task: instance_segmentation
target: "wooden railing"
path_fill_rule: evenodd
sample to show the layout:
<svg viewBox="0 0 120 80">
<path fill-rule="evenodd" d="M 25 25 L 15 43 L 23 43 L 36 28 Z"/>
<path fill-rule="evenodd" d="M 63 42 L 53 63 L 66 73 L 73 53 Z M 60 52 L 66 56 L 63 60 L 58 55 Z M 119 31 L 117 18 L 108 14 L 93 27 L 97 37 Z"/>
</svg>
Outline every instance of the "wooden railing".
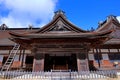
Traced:
<svg viewBox="0 0 120 80">
<path fill-rule="evenodd" d="M 113 78 L 117 78 L 117 72 L 115 71 L 86 71 L 76 72 L 72 72 L 69 70 L 70 71 L 55 70 L 57 71 L 45 72 L 40 71 L 42 72 L 25 72 L 15 71 L 1 72 L 0 74 L 0 78 L 9 79 L 15 80 L 18 79 L 33 79 L 37 80 L 35 79 L 50 80 L 54 80 L 58 79 L 62 80 L 66 79 L 64 80 L 71 80 L 86 79 L 91 79 L 89 80 L 96 79 L 102 79 L 100 80 L 104 79 Z"/>
</svg>

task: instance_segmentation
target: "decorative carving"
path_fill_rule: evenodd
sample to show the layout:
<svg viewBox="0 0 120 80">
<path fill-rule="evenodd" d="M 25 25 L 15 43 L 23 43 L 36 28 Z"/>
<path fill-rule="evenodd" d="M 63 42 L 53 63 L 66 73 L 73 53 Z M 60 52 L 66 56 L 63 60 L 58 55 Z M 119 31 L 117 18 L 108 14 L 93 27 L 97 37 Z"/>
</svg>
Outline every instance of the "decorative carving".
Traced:
<svg viewBox="0 0 120 80">
<path fill-rule="evenodd" d="M 4 30 L 8 28 L 9 27 L 5 24 L 2 24 L 0 27 L 1 30 Z"/>
<path fill-rule="evenodd" d="M 68 30 L 62 21 L 58 21 L 55 25 L 53 29 L 50 30 L 52 31 L 68 31 Z"/>
</svg>

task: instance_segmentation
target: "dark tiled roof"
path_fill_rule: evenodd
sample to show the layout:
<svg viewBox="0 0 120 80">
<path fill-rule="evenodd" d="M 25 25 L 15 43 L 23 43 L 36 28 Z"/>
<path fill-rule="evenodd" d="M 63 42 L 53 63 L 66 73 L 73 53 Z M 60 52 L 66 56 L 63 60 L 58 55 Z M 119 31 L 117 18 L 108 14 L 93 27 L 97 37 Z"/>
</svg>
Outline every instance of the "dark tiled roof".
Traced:
<svg viewBox="0 0 120 80">
<path fill-rule="evenodd" d="M 9 39 L 11 36 L 9 33 L 9 31 L 12 31 L 22 33 L 32 32 L 33 31 L 38 30 L 38 28 L 35 28 L 31 30 L 29 30 L 26 28 L 9 28 L 5 30 L 0 30 L 0 46 L 13 46 L 15 43 Z"/>
<path fill-rule="evenodd" d="M 120 44 L 120 39 L 111 39 L 108 41 L 104 43 L 107 44 L 115 44 L 113 45 L 117 44 Z"/>
</svg>

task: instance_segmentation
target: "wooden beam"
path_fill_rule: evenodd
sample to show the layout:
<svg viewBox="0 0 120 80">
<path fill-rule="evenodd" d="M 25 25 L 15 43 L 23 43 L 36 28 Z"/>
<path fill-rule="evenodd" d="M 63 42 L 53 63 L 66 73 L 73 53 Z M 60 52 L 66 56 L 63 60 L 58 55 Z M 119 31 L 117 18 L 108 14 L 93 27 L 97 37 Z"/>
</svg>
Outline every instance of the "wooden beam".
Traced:
<svg viewBox="0 0 120 80">
<path fill-rule="evenodd" d="M 84 52 L 85 50 L 84 49 L 76 48 L 38 48 L 38 52 L 49 52 L 47 51 L 51 52 L 54 51 L 63 52 L 61 51 L 66 52 L 64 51 L 69 52 Z"/>
</svg>

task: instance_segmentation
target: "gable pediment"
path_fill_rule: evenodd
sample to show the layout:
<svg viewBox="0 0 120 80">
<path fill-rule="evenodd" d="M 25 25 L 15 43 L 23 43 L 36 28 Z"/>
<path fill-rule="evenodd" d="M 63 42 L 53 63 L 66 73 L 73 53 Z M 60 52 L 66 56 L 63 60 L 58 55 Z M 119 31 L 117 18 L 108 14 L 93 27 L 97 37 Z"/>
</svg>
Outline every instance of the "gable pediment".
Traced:
<svg viewBox="0 0 120 80">
<path fill-rule="evenodd" d="M 60 19 L 56 24 L 49 29 L 48 32 L 50 32 L 59 31 L 57 32 L 61 31 L 59 32 L 66 31 L 71 31 L 72 33 L 72 31 L 67 25 L 66 27 L 66 23 L 65 25 Z"/>
<path fill-rule="evenodd" d="M 56 33 L 61 32 L 68 32 L 79 33 L 88 32 L 77 27 L 67 20 L 65 16 L 62 12 L 59 12 L 57 13 L 56 14 L 51 22 L 46 25 L 36 32 L 37 33 L 45 33 L 58 32 Z"/>
</svg>

